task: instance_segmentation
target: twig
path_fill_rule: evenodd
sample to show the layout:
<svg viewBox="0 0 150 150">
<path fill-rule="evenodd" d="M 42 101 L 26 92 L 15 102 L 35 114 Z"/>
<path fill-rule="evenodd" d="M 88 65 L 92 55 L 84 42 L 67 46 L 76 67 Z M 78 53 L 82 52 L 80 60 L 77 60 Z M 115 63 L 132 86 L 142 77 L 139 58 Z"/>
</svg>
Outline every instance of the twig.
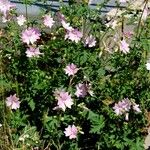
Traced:
<svg viewBox="0 0 150 150">
<path fill-rule="evenodd" d="M 142 12 L 141 16 L 140 16 L 137 28 L 137 32 L 136 37 L 139 38 L 140 36 L 140 27 L 142 19 L 143 14 L 146 7 L 148 3 L 148 0 L 145 0 L 145 4 L 143 9 Z"/>
</svg>

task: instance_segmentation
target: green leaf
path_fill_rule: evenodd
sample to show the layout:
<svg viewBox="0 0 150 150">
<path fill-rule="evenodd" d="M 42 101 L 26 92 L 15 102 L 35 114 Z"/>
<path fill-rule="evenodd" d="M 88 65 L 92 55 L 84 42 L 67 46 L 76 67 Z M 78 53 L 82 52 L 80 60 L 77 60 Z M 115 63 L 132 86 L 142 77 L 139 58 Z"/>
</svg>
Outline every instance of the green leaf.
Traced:
<svg viewBox="0 0 150 150">
<path fill-rule="evenodd" d="M 29 105 L 32 111 L 35 109 L 35 103 L 32 98 L 29 102 Z"/>
<path fill-rule="evenodd" d="M 105 74 L 105 70 L 101 68 L 99 70 L 98 68 L 98 72 L 97 70 L 99 76 L 104 76 Z"/>
<path fill-rule="evenodd" d="M 89 111 L 88 119 L 90 120 L 91 124 L 91 128 L 90 133 L 95 133 L 100 134 L 101 132 L 101 131 L 105 125 L 104 117 L 101 115 L 99 115 L 91 111 Z"/>
</svg>

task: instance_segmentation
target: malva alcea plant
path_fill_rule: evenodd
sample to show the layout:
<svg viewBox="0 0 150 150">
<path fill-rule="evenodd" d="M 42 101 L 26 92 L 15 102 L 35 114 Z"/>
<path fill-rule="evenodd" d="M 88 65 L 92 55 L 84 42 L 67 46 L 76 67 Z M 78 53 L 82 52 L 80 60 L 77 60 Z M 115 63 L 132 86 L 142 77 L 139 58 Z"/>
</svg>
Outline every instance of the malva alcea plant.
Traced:
<svg viewBox="0 0 150 150">
<path fill-rule="evenodd" d="M 116 1 L 116 8 L 112 9 L 107 13 L 103 14 L 99 13 L 102 9 L 109 1 L 104 1 L 96 10 L 90 9 L 86 1 L 79 3 L 74 2 L 69 6 L 62 6 L 58 12 L 42 11 L 37 20 L 36 19 L 22 14 L 15 13 L 16 6 L 7 0 L 0 0 L 0 10 L 2 23 L 3 27 L 0 31 L 0 70 L 1 74 L 0 87 L 1 100 L 0 103 L 0 133 L 0 149 L 5 150 L 33 150 L 60 149 L 75 150 L 82 149 L 86 150 L 115 149 L 115 150 L 134 149 L 140 150 L 147 149 L 150 145 L 149 139 L 150 121 L 149 115 L 150 113 L 150 94 L 149 90 L 150 80 L 150 54 L 149 50 L 150 24 L 149 12 L 150 4 L 148 0 L 134 1 L 136 0 L 120 0 Z M 121 7 L 122 4 L 127 7 Z"/>
</svg>

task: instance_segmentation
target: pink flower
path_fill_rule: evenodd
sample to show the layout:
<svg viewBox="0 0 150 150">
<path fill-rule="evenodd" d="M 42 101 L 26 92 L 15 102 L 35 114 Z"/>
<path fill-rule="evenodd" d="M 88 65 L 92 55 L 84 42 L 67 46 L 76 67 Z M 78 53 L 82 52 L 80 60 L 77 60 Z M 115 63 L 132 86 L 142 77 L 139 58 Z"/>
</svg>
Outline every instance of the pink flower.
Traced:
<svg viewBox="0 0 150 150">
<path fill-rule="evenodd" d="M 126 99 L 122 99 L 124 100 L 118 102 L 118 104 L 115 104 L 115 106 L 113 108 L 115 112 L 117 115 L 121 115 L 129 111 L 131 107 L 131 103 L 127 97 Z"/>
<path fill-rule="evenodd" d="M 124 53 L 126 54 L 129 53 L 129 44 L 124 40 L 123 39 L 120 43 L 120 50 Z"/>
<path fill-rule="evenodd" d="M 85 44 L 89 46 L 87 47 L 93 47 L 97 44 L 96 43 L 95 37 L 94 37 L 91 35 L 87 37 L 85 41 Z"/>
<path fill-rule="evenodd" d="M 131 103 L 129 99 L 127 98 L 123 99 L 120 103 L 120 105 L 124 111 L 128 112 L 129 111 L 131 107 Z"/>
<path fill-rule="evenodd" d="M 57 15 L 59 20 L 64 28 L 64 29 L 68 30 L 72 30 L 73 29 L 70 25 L 70 23 L 67 23 L 67 21 L 64 15 L 58 12 Z"/>
<path fill-rule="evenodd" d="M 4 14 L 2 15 L 6 17 L 8 12 L 13 8 L 15 7 L 15 5 L 11 3 L 7 0 L 0 0 L 0 12 Z"/>
<path fill-rule="evenodd" d="M 134 104 L 133 106 L 133 110 L 138 113 L 142 112 L 141 111 L 138 104 Z"/>
<path fill-rule="evenodd" d="M 72 63 L 68 65 L 67 65 L 65 69 L 64 69 L 66 74 L 68 74 L 68 76 L 75 75 L 79 69 L 80 68 L 76 68 L 78 67 L 74 64 Z"/>
<path fill-rule="evenodd" d="M 21 37 L 23 42 L 28 44 L 29 46 L 30 42 L 32 44 L 38 40 L 38 38 L 39 40 L 41 35 L 38 29 L 34 28 L 30 28 L 32 27 L 29 28 L 22 32 L 22 36 Z"/>
<path fill-rule="evenodd" d="M 26 18 L 22 15 L 19 15 L 17 18 L 17 22 L 19 26 L 21 26 L 26 22 Z"/>
<path fill-rule="evenodd" d="M 10 95 L 10 96 L 6 98 L 6 105 L 12 109 L 16 109 L 20 107 L 19 97 L 18 99 L 16 96 L 16 94 L 12 95 Z"/>
<path fill-rule="evenodd" d="M 69 139 L 73 139 L 77 138 L 77 136 L 78 130 L 76 126 L 74 125 L 71 126 L 70 124 L 67 128 L 66 127 L 64 132 L 66 137 L 69 137 Z"/>
<path fill-rule="evenodd" d="M 58 101 L 57 103 L 58 107 L 59 108 L 61 108 L 64 112 L 68 106 L 69 109 L 70 107 L 71 109 L 72 104 L 73 106 L 73 101 L 71 97 L 72 96 L 68 94 L 70 93 L 63 91 L 65 90 L 57 91 L 59 90 L 55 91 L 54 95 L 55 97 Z"/>
<path fill-rule="evenodd" d="M 28 47 L 26 52 L 25 52 L 27 55 L 27 57 L 35 57 L 33 56 L 37 57 L 41 54 L 42 54 L 44 53 L 40 53 L 39 48 L 35 48 L 30 46 L 29 49 Z"/>
<path fill-rule="evenodd" d="M 69 31 L 73 30 L 73 29 L 70 25 L 70 23 L 66 23 L 63 19 L 61 22 L 64 29 L 68 30 Z"/>
<path fill-rule="evenodd" d="M 116 114 L 116 115 L 120 115 L 125 114 L 125 119 L 128 120 L 129 120 L 129 112 L 131 108 L 137 113 L 140 113 L 141 111 L 138 104 L 137 104 L 132 101 L 130 103 L 130 101 L 127 97 L 126 99 L 122 99 L 124 100 L 118 102 L 118 104 L 115 104 L 115 106 L 113 108 Z"/>
<path fill-rule="evenodd" d="M 67 21 L 64 15 L 60 13 L 57 13 L 58 17 L 58 18 L 60 21 L 63 27 L 63 28 L 67 30 L 65 37 L 65 39 L 70 39 L 71 41 L 75 41 L 77 43 L 80 41 L 83 35 L 81 32 L 76 29 L 75 29 L 69 25 L 71 24 L 69 23 L 67 23 Z"/>
<path fill-rule="evenodd" d="M 45 26 L 51 28 L 53 26 L 54 22 L 55 22 L 51 16 L 52 15 L 45 15 L 44 17 L 44 21 L 43 21 Z"/>
<path fill-rule="evenodd" d="M 65 36 L 65 39 L 70 39 L 70 40 L 75 42 L 78 43 L 81 39 L 83 35 L 81 32 L 76 29 L 71 29 L 73 30 L 67 30 L 67 32 Z"/>
<path fill-rule="evenodd" d="M 118 115 L 122 115 L 123 114 L 122 111 L 122 106 L 121 108 L 120 104 L 116 104 L 115 102 L 115 106 L 113 108 L 116 114 Z"/>
<path fill-rule="evenodd" d="M 65 17 L 62 13 L 58 12 L 57 11 L 57 15 L 60 22 L 63 21 L 67 22 L 66 21 L 66 18 Z"/>
<path fill-rule="evenodd" d="M 89 93 L 92 97 L 93 95 L 93 91 L 90 90 L 91 88 L 90 84 L 88 84 L 82 83 L 84 84 L 80 83 L 77 85 L 76 86 L 76 90 L 75 95 L 78 97 L 84 97 Z"/>
</svg>

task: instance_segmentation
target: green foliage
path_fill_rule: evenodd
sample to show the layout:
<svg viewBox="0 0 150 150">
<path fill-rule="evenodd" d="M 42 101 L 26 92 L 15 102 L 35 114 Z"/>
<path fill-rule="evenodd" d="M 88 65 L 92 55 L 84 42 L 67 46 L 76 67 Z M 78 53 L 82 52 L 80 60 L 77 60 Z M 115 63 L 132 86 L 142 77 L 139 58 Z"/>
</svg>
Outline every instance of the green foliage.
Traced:
<svg viewBox="0 0 150 150">
<path fill-rule="evenodd" d="M 105 125 L 104 118 L 101 114 L 99 117 L 99 115 L 94 113 L 90 111 L 89 110 L 88 118 L 86 119 L 90 120 L 91 124 L 91 128 L 90 133 L 94 133 L 101 134 L 101 130 L 103 129 Z"/>
<path fill-rule="evenodd" d="M 40 22 L 34 23 L 29 18 L 28 24 L 21 27 L 14 21 L 8 22 L 2 31 L 2 36 L 0 33 L 0 103 L 0 124 L 3 124 L 0 128 L 0 149 L 5 150 L 30 150 L 36 147 L 43 150 L 50 149 L 55 150 L 99 150 L 103 149 L 118 150 L 143 150 L 144 137 L 147 131 L 143 130 L 150 126 L 149 119 L 145 113 L 149 113 L 150 105 L 150 94 L 149 90 L 150 80 L 150 74 L 145 65 L 150 57 L 150 19 L 148 18 L 144 23 L 141 21 L 138 36 L 136 32 L 129 41 L 130 45 L 130 49 L 129 53 L 125 54 L 119 49 L 119 43 L 122 38 L 123 34 L 120 28 L 120 24 L 125 24 L 125 20 L 126 11 L 119 17 L 118 28 L 114 29 L 105 25 L 109 19 L 105 16 L 101 16 L 99 11 L 106 6 L 107 0 L 104 3 L 99 5 L 98 10 L 93 10 L 88 7 L 86 1 L 80 3 L 77 1 L 70 1 L 70 6 L 63 6 L 60 11 L 64 14 L 68 23 L 73 27 L 83 32 L 83 38 L 89 35 L 93 35 L 97 42 L 95 47 L 88 47 L 83 40 L 77 43 L 71 41 L 65 38 L 66 30 L 61 26 L 58 17 L 54 16 L 56 24 L 50 29 L 46 29 L 41 21 L 43 18 L 39 17 Z M 21 39 L 21 34 L 27 27 L 27 25 L 39 28 L 41 32 L 41 38 L 32 46 L 38 46 L 42 54 L 38 57 L 27 58 L 26 51 L 29 45 L 24 44 Z M 116 103 L 124 98 L 128 98 L 132 101 L 138 104 L 142 112 L 137 114 L 131 109 L 129 112 L 129 121 L 125 120 L 125 115 L 116 115 L 113 108 Z M 64 111 L 57 107 L 58 103 L 56 93 L 54 96 L 54 91 L 58 89 L 64 89 L 70 94 L 73 101 L 73 105 Z M 19 110 L 12 110 L 6 106 L 6 98 L 14 94 L 18 95 L 21 104 Z M 77 84 L 84 83 L 91 86 L 90 89 L 85 97 L 77 97 L 75 93 Z M 66 137 L 64 132 L 68 125 L 74 125 L 78 128 L 77 139 L 70 139 Z M 73 76 L 68 76 L 63 69 L 70 63 L 76 64 L 79 69 L 77 73 Z M 138 22 L 138 14 L 131 13 L 135 22 Z M 31 4 L 35 2 L 34 0 L 24 0 L 24 4 Z M 128 23 L 133 23 L 132 17 Z M 118 33 L 119 38 L 114 36 Z"/>
</svg>

